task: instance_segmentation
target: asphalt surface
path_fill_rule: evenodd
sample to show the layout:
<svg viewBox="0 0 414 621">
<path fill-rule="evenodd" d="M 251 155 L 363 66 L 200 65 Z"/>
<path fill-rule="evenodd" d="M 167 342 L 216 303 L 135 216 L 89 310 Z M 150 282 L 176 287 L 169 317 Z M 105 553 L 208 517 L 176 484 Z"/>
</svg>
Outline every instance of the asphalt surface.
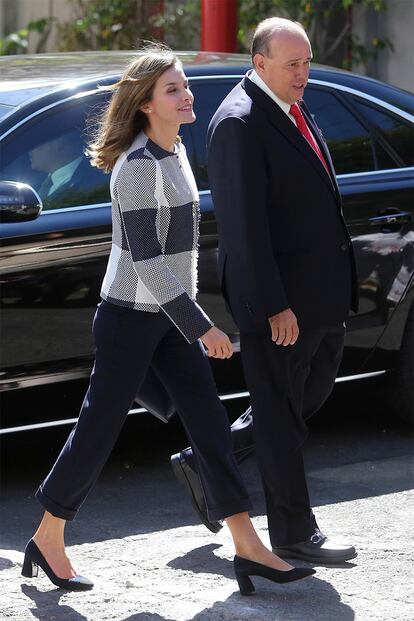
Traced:
<svg viewBox="0 0 414 621">
<path fill-rule="evenodd" d="M 354 561 L 335 567 L 315 566 L 316 575 L 306 580 L 282 586 L 255 577 L 256 595 L 243 598 L 238 591 L 232 568 L 232 547 L 226 527 L 216 536 L 197 523 L 184 490 L 176 483 L 169 466 L 169 455 L 186 444 L 178 421 L 168 427 L 154 420 L 129 420 L 100 479 L 77 518 L 66 530 L 69 554 L 77 571 L 95 581 L 94 590 L 82 594 L 70 593 L 55 588 L 40 570 L 38 579 L 27 579 L 20 576 L 24 545 L 40 520 L 41 510 L 34 498 L 34 490 L 48 470 L 67 433 L 64 429 L 9 438 L 3 443 L 0 557 L 0 618 L 15 621 L 231 621 L 410 621 L 414 618 L 413 533 L 414 502 L 413 489 L 412 439 L 410 431 L 389 416 L 375 397 L 378 388 L 373 384 L 362 391 L 340 388 L 311 426 L 312 432 L 304 450 L 312 501 L 321 529 L 333 538 L 354 544 L 360 553 Z M 249 459 L 241 467 L 255 507 L 254 522 L 263 540 L 268 542 L 263 497 L 254 459 Z"/>
</svg>

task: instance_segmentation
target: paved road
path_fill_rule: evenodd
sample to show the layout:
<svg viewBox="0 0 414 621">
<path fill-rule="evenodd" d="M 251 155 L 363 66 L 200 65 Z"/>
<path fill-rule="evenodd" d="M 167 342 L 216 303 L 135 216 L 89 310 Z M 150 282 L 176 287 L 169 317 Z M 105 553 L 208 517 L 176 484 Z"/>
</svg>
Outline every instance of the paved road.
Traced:
<svg viewBox="0 0 414 621">
<path fill-rule="evenodd" d="M 31 534 L 41 514 L 33 495 L 36 485 L 46 472 L 61 441 L 60 433 L 37 435 L 5 443 L 1 510 L 0 571 L 0 617 L 13 621 L 235 621 L 412 621 L 414 614 L 412 523 L 414 512 L 411 436 L 408 431 L 396 423 L 388 423 L 386 413 L 373 406 L 356 405 L 341 411 L 342 394 L 335 401 L 331 401 L 314 428 L 305 453 L 312 499 L 322 530 L 357 545 L 360 554 L 355 561 L 338 567 L 317 567 L 316 575 L 302 582 L 280 586 L 256 578 L 256 596 L 248 598 L 239 595 L 232 571 L 229 533 L 224 528 L 216 537 L 195 521 L 184 491 L 176 484 L 168 464 L 168 454 L 183 445 L 183 435 L 177 423 L 169 428 L 157 422 L 131 421 L 103 474 L 77 519 L 67 530 L 67 541 L 75 568 L 95 581 L 95 589 L 83 594 L 67 593 L 53 587 L 41 572 L 36 580 L 23 579 L 20 575 L 24 543 Z M 242 467 L 255 507 L 254 522 L 265 542 L 267 534 L 263 500 L 255 464 L 251 458 Z"/>
</svg>

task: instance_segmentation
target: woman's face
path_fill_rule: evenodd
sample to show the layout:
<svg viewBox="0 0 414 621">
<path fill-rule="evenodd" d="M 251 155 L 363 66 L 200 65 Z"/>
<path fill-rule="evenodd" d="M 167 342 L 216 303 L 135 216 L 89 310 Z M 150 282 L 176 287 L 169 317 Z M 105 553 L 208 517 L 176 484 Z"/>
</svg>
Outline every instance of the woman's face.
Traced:
<svg viewBox="0 0 414 621">
<path fill-rule="evenodd" d="M 152 98 L 142 109 L 148 116 L 149 121 L 152 125 L 157 124 L 178 126 L 183 123 L 191 123 L 195 121 L 195 115 L 193 109 L 193 104 L 194 98 L 192 93 L 189 88 L 188 81 L 181 66 L 177 64 L 166 71 L 159 77 L 155 85 Z"/>
</svg>

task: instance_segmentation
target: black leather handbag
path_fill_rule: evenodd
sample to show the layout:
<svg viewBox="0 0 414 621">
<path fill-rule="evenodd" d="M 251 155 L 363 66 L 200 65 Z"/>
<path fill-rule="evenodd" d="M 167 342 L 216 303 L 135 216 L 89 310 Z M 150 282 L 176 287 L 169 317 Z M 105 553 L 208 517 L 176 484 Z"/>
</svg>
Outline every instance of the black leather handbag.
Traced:
<svg viewBox="0 0 414 621">
<path fill-rule="evenodd" d="M 152 369 L 149 369 L 148 373 L 135 398 L 135 401 L 140 405 L 145 408 L 154 416 L 165 423 L 168 423 L 171 418 L 174 414 L 176 410 L 170 397 L 164 386 L 161 382 L 158 377 Z"/>
</svg>

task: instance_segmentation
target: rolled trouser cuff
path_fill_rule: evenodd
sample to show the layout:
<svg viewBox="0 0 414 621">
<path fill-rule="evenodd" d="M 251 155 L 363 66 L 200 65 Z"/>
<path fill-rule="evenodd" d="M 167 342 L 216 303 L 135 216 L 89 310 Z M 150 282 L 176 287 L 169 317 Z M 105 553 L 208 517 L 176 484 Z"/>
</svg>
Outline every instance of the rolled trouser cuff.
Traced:
<svg viewBox="0 0 414 621">
<path fill-rule="evenodd" d="M 74 519 L 77 513 L 77 509 L 71 509 L 63 507 L 55 502 L 46 495 L 42 489 L 41 485 L 36 492 L 35 496 L 46 511 L 50 513 L 55 517 L 70 521 Z"/>
<path fill-rule="evenodd" d="M 209 520 L 212 521 L 224 520 L 226 518 L 236 514 L 250 511 L 253 507 L 249 498 L 245 498 L 223 506 L 212 509 L 207 507 L 207 512 Z"/>
</svg>

